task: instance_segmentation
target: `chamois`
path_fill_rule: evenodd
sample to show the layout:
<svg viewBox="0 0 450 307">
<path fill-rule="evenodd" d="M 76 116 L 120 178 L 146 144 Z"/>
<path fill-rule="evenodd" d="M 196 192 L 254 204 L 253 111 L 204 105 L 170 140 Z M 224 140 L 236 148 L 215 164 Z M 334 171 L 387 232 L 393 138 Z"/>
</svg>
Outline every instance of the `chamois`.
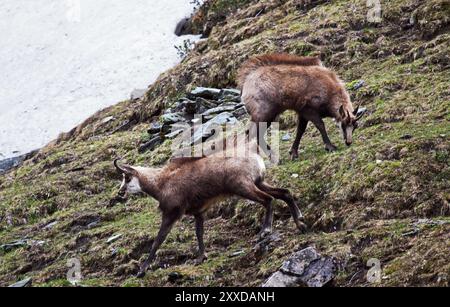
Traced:
<svg viewBox="0 0 450 307">
<path fill-rule="evenodd" d="M 196 263 L 200 263 L 206 259 L 203 234 L 204 213 L 216 202 L 222 198 L 235 195 L 262 204 L 266 209 L 264 221 L 259 235 L 263 236 L 271 232 L 273 215 L 272 202 L 274 198 L 282 200 L 288 205 L 297 228 L 301 231 L 306 230 L 306 225 L 301 221 L 302 215 L 291 193 L 286 189 L 274 187 L 264 182 L 265 166 L 261 157 L 255 153 L 250 152 L 244 157 L 227 157 L 223 155 L 214 155 L 203 157 L 173 158 L 164 168 L 151 168 L 123 165 L 119 165 L 118 160 L 114 160 L 114 165 L 123 176 L 123 180 L 118 192 L 119 197 L 125 199 L 128 194 L 143 192 L 159 201 L 159 208 L 162 213 L 162 222 L 158 233 L 151 246 L 148 257 L 141 267 L 137 277 L 143 277 L 150 264 L 154 260 L 156 252 L 165 239 L 175 222 L 185 214 L 194 216 L 198 243 L 199 253 Z"/>
<path fill-rule="evenodd" d="M 238 84 L 242 92 L 242 98 L 253 123 L 250 132 L 259 135 L 260 142 L 264 142 L 263 138 L 265 127 L 259 127 L 259 123 L 267 122 L 267 128 L 283 112 L 287 110 L 293 110 L 297 112 L 298 119 L 296 137 L 291 148 L 290 153 L 292 160 L 298 158 L 298 147 L 309 121 L 313 123 L 320 132 L 327 151 L 336 151 L 336 146 L 332 144 L 327 134 L 322 118 L 333 117 L 339 125 L 345 142 L 347 146 L 351 145 L 353 132 L 358 126 L 357 122 L 364 113 L 366 109 L 353 108 L 350 98 L 341 80 L 330 70 L 322 66 L 321 61 L 314 57 L 299 57 L 287 54 L 268 54 L 254 57 L 246 61 L 241 67 L 238 73 Z"/>
</svg>

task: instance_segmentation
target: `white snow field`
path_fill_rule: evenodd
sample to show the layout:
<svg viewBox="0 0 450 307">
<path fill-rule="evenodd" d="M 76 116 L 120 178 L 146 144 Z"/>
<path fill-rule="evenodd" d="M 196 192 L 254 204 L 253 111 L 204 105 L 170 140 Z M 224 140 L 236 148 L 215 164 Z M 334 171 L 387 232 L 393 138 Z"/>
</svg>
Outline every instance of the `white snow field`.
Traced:
<svg viewBox="0 0 450 307">
<path fill-rule="evenodd" d="M 177 22 L 191 14 L 193 7 L 190 0 L 0 0 L 0 160 L 26 153 L 44 145 L 56 137 L 60 132 L 67 131 L 98 110 L 128 98 L 134 89 L 144 89 L 156 80 L 159 74 L 172 67 L 180 61 L 174 45 L 181 45 L 185 39 L 198 40 L 197 36 L 178 37 L 173 33 Z"/>
</svg>

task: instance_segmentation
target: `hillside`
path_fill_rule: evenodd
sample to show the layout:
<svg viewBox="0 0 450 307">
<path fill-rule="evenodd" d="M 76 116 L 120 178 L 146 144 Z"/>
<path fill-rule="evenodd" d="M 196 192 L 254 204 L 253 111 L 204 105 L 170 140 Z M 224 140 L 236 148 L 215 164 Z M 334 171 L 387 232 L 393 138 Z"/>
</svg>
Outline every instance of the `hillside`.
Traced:
<svg viewBox="0 0 450 307">
<path fill-rule="evenodd" d="M 207 2 L 193 18 L 190 27 L 195 34 L 202 33 L 206 36 L 180 64 L 160 76 L 142 99 L 124 101 L 98 112 L 79 126 L 64 134 L 17 168 L 0 176 L 0 245 L 28 239 L 0 250 L 0 285 L 7 285 L 31 276 L 34 286 L 61 286 L 69 284 L 66 278 L 68 258 L 80 259 L 83 278 L 81 284 L 91 286 L 260 286 L 292 252 L 310 246 L 338 260 L 339 270 L 331 285 L 338 286 L 414 286 L 423 285 L 448 286 L 450 275 L 450 154 L 450 57 L 450 0 L 412 0 L 382 1 L 382 23 L 368 23 L 366 1 L 242 0 L 215 0 Z M 158 253 L 157 268 L 140 280 L 132 276 L 151 238 L 156 234 L 160 220 L 156 202 L 148 198 L 136 197 L 110 208 L 110 200 L 117 191 L 120 178 L 111 163 L 117 156 L 125 156 L 129 164 L 162 165 L 170 158 L 170 139 L 150 151 L 138 152 L 138 147 L 147 141 L 150 122 L 196 87 L 234 88 L 237 69 L 248 56 L 270 52 L 287 52 L 299 55 L 317 55 L 346 82 L 355 104 L 365 106 L 368 111 L 354 135 L 354 145 L 346 148 L 331 120 L 326 122 L 330 137 L 339 148 L 335 153 L 326 153 L 318 132 L 310 126 L 302 140 L 299 161 L 290 161 L 288 151 L 292 141 L 281 141 L 281 164 L 268 170 L 269 181 L 290 189 L 298 198 L 309 229 L 305 234 L 298 234 L 285 205 L 277 202 L 273 226 L 280 238 L 270 243 L 265 254 L 253 250 L 263 209 L 245 201 L 230 200 L 215 207 L 205 224 L 205 242 L 209 260 L 198 266 L 192 264 L 196 247 L 193 219 L 187 217 L 177 224 Z M 382 278 L 379 284 L 369 284 L 366 279 L 367 262 L 371 257 L 381 260 Z M 286 112 L 280 120 L 282 135 L 295 133 L 295 115 Z M 169 277 L 174 271 L 180 274 L 176 281 Z M 106 241 L 119 233 L 113 242 Z"/>
</svg>

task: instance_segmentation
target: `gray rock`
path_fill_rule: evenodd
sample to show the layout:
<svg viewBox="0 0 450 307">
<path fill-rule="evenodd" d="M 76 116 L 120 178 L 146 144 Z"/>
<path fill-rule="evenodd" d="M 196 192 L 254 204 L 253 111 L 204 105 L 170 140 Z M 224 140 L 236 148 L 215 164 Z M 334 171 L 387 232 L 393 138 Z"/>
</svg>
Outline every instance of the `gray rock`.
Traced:
<svg viewBox="0 0 450 307">
<path fill-rule="evenodd" d="M 193 135 L 191 144 L 198 144 L 198 142 L 202 142 L 213 135 L 215 129 L 223 125 L 228 124 L 233 125 L 237 123 L 237 119 L 229 112 L 224 112 L 219 114 L 207 122 L 202 125 L 198 128 L 196 130 Z"/>
<path fill-rule="evenodd" d="M 16 287 L 20 288 L 21 287 L 30 287 L 32 284 L 32 278 L 27 278 L 25 279 L 20 281 L 9 286 L 10 287 Z"/>
<path fill-rule="evenodd" d="M 232 258 L 240 256 L 245 254 L 245 251 L 243 250 L 239 250 L 241 251 L 237 251 L 229 255 L 231 256 L 228 257 Z"/>
<path fill-rule="evenodd" d="M 107 239 L 106 243 L 109 243 L 107 244 L 117 241 L 121 236 L 122 238 L 122 234 L 117 234 L 113 236 L 111 236 L 111 237 Z"/>
<path fill-rule="evenodd" d="M 44 226 L 43 229 L 46 230 L 52 229 L 54 226 L 58 224 L 58 221 L 53 221 L 55 222 L 52 222 Z"/>
<path fill-rule="evenodd" d="M 291 138 L 290 134 L 288 133 L 284 135 L 283 134 L 282 141 L 289 141 Z"/>
<path fill-rule="evenodd" d="M 197 87 L 188 94 L 188 98 L 195 97 L 201 97 L 203 98 L 216 100 L 219 99 L 221 91 L 220 89 L 213 88 Z"/>
<path fill-rule="evenodd" d="M 4 252 L 8 252 L 13 250 L 17 248 L 28 246 L 28 242 L 26 239 L 23 239 L 15 241 L 1 245 L 0 246 L 0 250 Z"/>
<path fill-rule="evenodd" d="M 263 285 L 263 287 L 283 287 L 294 286 L 323 287 L 335 277 L 337 268 L 334 258 L 321 256 L 314 248 L 309 247 L 291 255 L 283 264 L 279 271 L 273 274 Z"/>
<path fill-rule="evenodd" d="M 177 122 L 185 121 L 185 118 L 179 113 L 166 113 L 168 114 L 163 114 L 160 118 L 164 124 L 170 124 L 179 123 Z"/>
<path fill-rule="evenodd" d="M 180 103 L 180 105 L 182 109 L 187 114 L 195 114 L 198 112 L 200 105 L 200 103 L 196 101 L 191 100 L 184 98 Z"/>
<path fill-rule="evenodd" d="M 365 85 L 365 81 L 364 80 L 360 80 L 358 81 L 354 84 L 352 88 L 353 90 L 357 90 Z"/>
<path fill-rule="evenodd" d="M 14 168 L 20 165 L 26 160 L 31 159 L 34 155 L 38 153 L 39 150 L 35 150 L 26 154 L 10 158 L 5 159 L 0 161 L 0 174 L 2 174 L 13 168 Z M 18 152 L 14 152 L 12 153 L 16 153 Z"/>
<path fill-rule="evenodd" d="M 156 134 L 160 132 L 162 127 L 162 124 L 159 122 L 152 122 L 150 125 L 149 129 L 146 131 L 150 134 Z"/>
<path fill-rule="evenodd" d="M 242 107 L 238 107 L 235 111 L 234 109 L 233 114 L 236 118 L 240 118 L 248 114 L 246 109 L 245 106 L 240 106 Z"/>
<path fill-rule="evenodd" d="M 236 107 L 236 105 L 223 105 L 213 108 L 210 109 L 203 113 L 202 112 L 202 116 L 206 116 L 214 114 L 218 114 L 218 113 L 234 111 Z"/>
<path fill-rule="evenodd" d="M 165 135 L 165 138 L 169 139 L 173 139 L 175 138 L 184 131 L 183 129 L 180 129 L 176 130 L 170 133 Z"/>
<path fill-rule="evenodd" d="M 241 91 L 237 89 L 222 89 L 220 93 L 220 97 L 229 96 L 235 96 L 240 97 L 241 93 Z"/>
<path fill-rule="evenodd" d="M 156 136 L 149 141 L 141 145 L 140 146 L 138 150 L 139 153 L 142 153 L 148 150 L 153 150 L 156 146 L 160 145 L 163 141 L 161 137 L 160 136 Z"/>
<path fill-rule="evenodd" d="M 298 277 L 285 274 L 279 271 L 277 271 L 269 277 L 269 279 L 261 286 L 264 287 L 292 287 L 297 285 Z"/>
<path fill-rule="evenodd" d="M 204 108 L 205 109 L 210 109 L 218 106 L 219 104 L 219 102 L 211 100 L 206 99 L 201 97 L 197 97 L 195 101 L 199 106 Z"/>
</svg>

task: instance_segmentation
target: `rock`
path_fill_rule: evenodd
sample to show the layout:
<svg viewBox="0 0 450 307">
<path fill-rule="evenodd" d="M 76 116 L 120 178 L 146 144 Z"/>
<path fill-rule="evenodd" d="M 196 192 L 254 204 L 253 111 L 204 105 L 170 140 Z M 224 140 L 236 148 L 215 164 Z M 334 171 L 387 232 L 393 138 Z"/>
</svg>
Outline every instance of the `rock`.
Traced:
<svg viewBox="0 0 450 307">
<path fill-rule="evenodd" d="M 180 103 L 180 105 L 182 109 L 187 114 L 195 114 L 198 112 L 200 105 L 197 101 L 190 100 L 185 98 Z"/>
<path fill-rule="evenodd" d="M 130 100 L 135 100 L 140 99 L 144 96 L 147 91 L 146 89 L 135 89 L 131 92 L 130 96 Z"/>
<path fill-rule="evenodd" d="M 357 82 L 353 84 L 352 88 L 353 90 L 357 90 L 365 85 L 365 81 L 364 80 L 361 80 L 357 81 Z"/>
<path fill-rule="evenodd" d="M 290 176 L 293 178 L 298 178 L 299 176 L 299 174 L 295 173 L 294 173 Z"/>
<path fill-rule="evenodd" d="M 172 283 L 176 283 L 174 282 L 178 281 L 183 278 L 183 275 L 181 273 L 177 272 L 173 272 L 169 273 L 168 277 L 168 281 Z"/>
<path fill-rule="evenodd" d="M 118 235 L 114 235 L 107 239 L 106 243 L 112 243 L 116 241 L 121 237 L 122 237 L 122 234 L 116 234 Z"/>
<path fill-rule="evenodd" d="M 220 96 L 221 90 L 219 89 L 213 88 L 197 87 L 188 94 L 188 98 L 196 97 L 200 97 L 208 99 L 218 100 Z"/>
<path fill-rule="evenodd" d="M 216 101 L 209 100 L 201 97 L 197 97 L 195 101 L 199 106 L 204 108 L 205 109 L 210 109 L 218 106 L 220 104 Z"/>
<path fill-rule="evenodd" d="M 17 248 L 28 246 L 28 242 L 26 239 L 23 239 L 15 241 L 1 245 L 0 246 L 0 250 L 2 250 L 4 252 L 9 252 Z"/>
<path fill-rule="evenodd" d="M 221 106 L 217 106 L 219 107 L 212 108 L 203 113 L 202 112 L 202 116 L 204 116 L 221 113 L 224 112 L 234 111 L 236 109 L 236 105 L 223 105 Z"/>
<path fill-rule="evenodd" d="M 109 123 L 110 122 L 114 120 L 115 118 L 113 116 L 109 116 L 105 118 L 100 122 L 103 124 Z"/>
<path fill-rule="evenodd" d="M 168 114 L 163 114 L 160 118 L 164 124 L 172 124 L 177 123 L 183 121 L 185 121 L 185 118 L 179 113 L 166 113 Z"/>
<path fill-rule="evenodd" d="M 222 89 L 220 93 L 220 95 L 221 99 L 226 96 L 230 96 L 239 97 L 241 96 L 241 91 L 237 89 Z"/>
<path fill-rule="evenodd" d="M 138 150 L 139 153 L 142 153 L 148 150 L 152 150 L 157 146 L 161 144 L 163 140 L 162 139 L 160 136 L 156 136 L 149 141 L 141 145 L 140 146 Z"/>
<path fill-rule="evenodd" d="M 237 123 L 237 119 L 229 112 L 224 112 L 219 114 L 207 122 L 202 125 L 198 128 L 196 130 L 193 135 L 191 145 L 196 144 L 200 141 L 203 142 L 214 134 L 214 129 L 223 125 L 228 124 L 233 125 Z"/>
<path fill-rule="evenodd" d="M 44 230 L 48 230 L 52 228 L 59 223 L 57 222 L 59 221 L 56 221 L 52 222 L 48 224 L 43 227 Z"/>
<path fill-rule="evenodd" d="M 263 287 L 283 287 L 296 286 L 300 285 L 310 287 L 322 287 L 329 283 L 336 275 L 337 267 L 334 258 L 321 256 L 313 247 L 308 247 L 291 255 L 283 264 L 279 271 L 275 272 L 263 285 Z"/>
<path fill-rule="evenodd" d="M 173 139 L 175 138 L 185 130 L 182 129 L 178 129 L 170 133 L 165 135 L 165 138 L 169 139 Z"/>
<path fill-rule="evenodd" d="M 283 134 L 282 141 L 289 141 L 291 138 L 290 134 L 288 133 L 284 135 Z"/>
<path fill-rule="evenodd" d="M 240 118 L 246 115 L 247 115 L 247 111 L 245 107 L 246 106 L 242 106 L 233 111 L 233 115 L 237 118 Z"/>
<path fill-rule="evenodd" d="M 0 161 L 0 174 L 1 174 L 9 170 L 18 166 L 24 161 L 25 157 L 25 155 L 22 156 L 14 157 L 6 159 Z"/>
<path fill-rule="evenodd" d="M 160 132 L 162 128 L 162 124 L 159 122 L 152 122 L 150 125 L 149 129 L 147 131 L 150 135 L 159 133 Z"/>
<path fill-rule="evenodd" d="M 295 286 L 297 285 L 298 277 L 285 274 L 279 271 L 277 271 L 269 277 L 269 279 L 261 286 L 264 287 L 290 287 Z"/>
<path fill-rule="evenodd" d="M 25 279 L 20 281 L 9 286 L 10 287 L 30 287 L 32 284 L 32 278 L 27 278 Z"/>
<path fill-rule="evenodd" d="M 228 256 L 231 258 L 237 257 L 245 254 L 245 251 L 244 250 L 241 250 L 234 252 Z"/>
</svg>

